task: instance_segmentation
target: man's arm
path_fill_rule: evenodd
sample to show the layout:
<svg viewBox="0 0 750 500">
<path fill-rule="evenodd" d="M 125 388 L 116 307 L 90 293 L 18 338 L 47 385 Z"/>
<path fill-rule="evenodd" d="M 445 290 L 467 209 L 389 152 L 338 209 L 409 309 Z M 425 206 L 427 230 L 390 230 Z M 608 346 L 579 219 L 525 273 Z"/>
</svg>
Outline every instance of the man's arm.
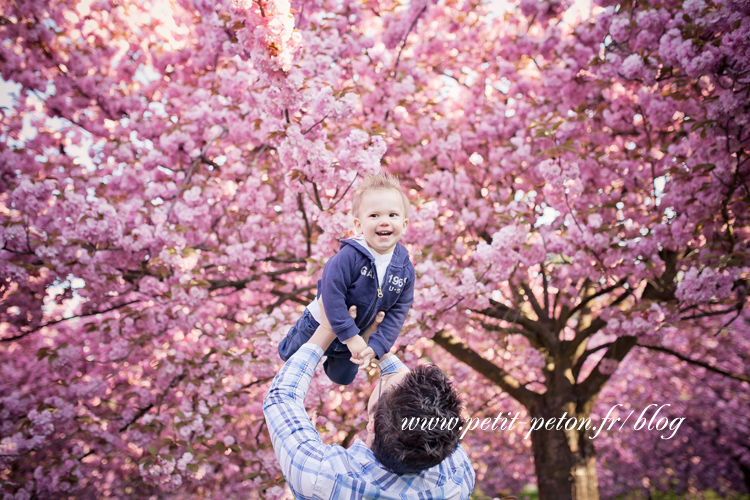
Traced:
<svg viewBox="0 0 750 500">
<path fill-rule="evenodd" d="M 296 497 L 311 498 L 318 473 L 322 466 L 326 446 L 310 420 L 304 407 L 304 398 L 309 388 L 313 373 L 323 354 L 321 347 L 309 342 L 299 349 L 282 367 L 275 377 L 264 400 L 263 411 L 275 453 L 283 474 L 286 480 Z"/>
<path fill-rule="evenodd" d="M 293 355 L 287 361 L 275 377 L 264 400 L 263 410 L 274 450 L 286 481 L 297 497 L 310 498 L 313 492 L 317 476 L 322 466 L 327 446 L 323 444 L 320 436 L 310 420 L 304 407 L 304 399 L 309 387 L 314 371 L 324 352 L 336 337 L 326 317 L 325 309 L 321 307 L 322 321 L 310 339 Z M 348 312 L 352 318 L 356 317 L 356 307 L 352 306 Z"/>
</svg>

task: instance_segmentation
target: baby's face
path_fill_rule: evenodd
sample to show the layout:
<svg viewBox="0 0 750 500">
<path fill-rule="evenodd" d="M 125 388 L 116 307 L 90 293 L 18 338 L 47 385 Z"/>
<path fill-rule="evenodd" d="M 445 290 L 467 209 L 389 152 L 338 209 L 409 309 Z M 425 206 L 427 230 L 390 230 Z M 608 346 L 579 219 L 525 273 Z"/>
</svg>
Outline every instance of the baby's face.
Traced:
<svg viewBox="0 0 750 500">
<path fill-rule="evenodd" d="M 396 189 L 378 189 L 368 191 L 363 195 L 359 209 L 354 220 L 355 229 L 363 234 L 369 246 L 379 253 L 384 254 L 391 252 L 403 235 L 408 225 L 404 203 L 401 195 Z"/>
</svg>

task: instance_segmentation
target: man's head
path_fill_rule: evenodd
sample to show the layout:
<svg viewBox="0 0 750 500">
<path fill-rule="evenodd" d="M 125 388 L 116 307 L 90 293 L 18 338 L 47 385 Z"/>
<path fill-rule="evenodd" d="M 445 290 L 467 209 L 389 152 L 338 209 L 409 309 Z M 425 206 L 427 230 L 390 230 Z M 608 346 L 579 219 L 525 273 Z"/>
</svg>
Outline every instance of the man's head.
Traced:
<svg viewBox="0 0 750 500">
<path fill-rule="evenodd" d="M 399 181 L 392 175 L 381 173 L 376 175 L 368 175 L 360 182 L 354 195 L 352 210 L 354 217 L 354 224 L 357 232 L 362 232 L 369 246 L 379 253 L 384 254 L 391 252 L 403 235 L 408 225 L 409 202 L 402 190 Z"/>
<path fill-rule="evenodd" d="M 461 400 L 452 385 L 440 369 L 433 365 L 418 365 L 412 372 L 397 372 L 383 379 L 381 392 L 376 388 L 368 404 L 371 438 L 368 442 L 377 460 L 388 469 L 398 474 L 417 473 L 439 464 L 455 450 L 459 443 L 460 429 L 465 423 L 461 416 Z"/>
</svg>

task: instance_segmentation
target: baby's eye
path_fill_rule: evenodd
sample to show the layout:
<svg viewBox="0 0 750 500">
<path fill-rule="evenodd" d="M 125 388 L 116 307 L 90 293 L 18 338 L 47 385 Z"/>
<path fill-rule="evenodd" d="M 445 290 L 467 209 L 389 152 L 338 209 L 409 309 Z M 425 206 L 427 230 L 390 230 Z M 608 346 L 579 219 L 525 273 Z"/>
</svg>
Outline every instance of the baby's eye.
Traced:
<svg viewBox="0 0 750 500">
<path fill-rule="evenodd" d="M 396 213 L 391 213 L 390 216 L 393 217 L 398 217 L 398 214 Z"/>
<path fill-rule="evenodd" d="M 373 218 L 377 217 L 377 214 L 372 214 L 368 217 Z"/>
</svg>

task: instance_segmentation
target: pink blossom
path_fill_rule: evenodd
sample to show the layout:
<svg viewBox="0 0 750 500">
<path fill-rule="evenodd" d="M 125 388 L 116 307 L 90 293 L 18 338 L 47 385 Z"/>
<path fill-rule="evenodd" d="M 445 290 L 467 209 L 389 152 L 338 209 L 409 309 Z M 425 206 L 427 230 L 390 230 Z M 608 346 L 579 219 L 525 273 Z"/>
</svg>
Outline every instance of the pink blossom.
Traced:
<svg viewBox="0 0 750 500">
<path fill-rule="evenodd" d="M 726 272 L 721 272 L 717 273 L 713 268 L 706 267 L 699 273 L 697 267 L 691 267 L 686 273 L 679 285 L 675 294 L 682 300 L 689 304 L 701 303 L 724 298 L 731 292 L 734 280 L 730 274 Z"/>
<path fill-rule="evenodd" d="M 566 2 L 525 0 L 498 16 L 490 3 L 378 2 L 178 1 L 165 14 L 155 2 L 53 2 L 30 0 L 15 4 L 3 25 L 3 78 L 13 93 L 0 116 L 6 146 L 0 152 L 0 273 L 5 279 L 0 301 L 0 446 L 5 496 L 22 498 L 115 497 L 288 497 L 262 418 L 261 399 L 281 364 L 275 347 L 313 295 L 322 268 L 351 228 L 351 194 L 362 174 L 385 170 L 399 176 L 413 208 L 404 239 L 417 273 L 413 306 L 397 343 L 404 363 L 435 362 L 455 382 L 471 415 L 518 411 L 526 422 L 546 398 L 603 414 L 618 402 L 635 415 L 657 399 L 672 402 L 671 416 L 689 415 L 674 441 L 636 432 L 610 432 L 593 443 L 600 497 L 615 498 L 669 483 L 676 490 L 743 490 L 748 401 L 743 382 L 682 360 L 689 359 L 741 377 L 748 348 L 747 274 L 748 227 L 742 130 L 747 130 L 748 14 L 741 1 L 707 4 L 701 0 L 625 5 L 595 4 L 575 15 Z M 464 439 L 482 492 L 520 491 L 537 477 L 530 444 L 539 434 L 474 432 Z M 323 442 L 336 443 L 362 429 L 373 373 L 363 373 L 345 390 L 315 376 L 310 392 Z M 478 356 L 457 364 L 451 345 Z M 560 380 L 572 384 L 579 400 L 567 401 Z M 487 365 L 503 369 L 503 377 L 484 378 Z M 574 452 L 561 446 L 557 461 L 574 461 Z M 514 387 L 524 388 L 532 405 Z"/>
<path fill-rule="evenodd" d="M 588 217 L 587 222 L 589 227 L 595 229 L 596 229 L 600 228 L 603 220 L 601 215 L 599 214 L 590 214 Z"/>
<path fill-rule="evenodd" d="M 642 76 L 644 67 L 644 62 L 642 58 L 639 54 L 631 54 L 623 61 L 622 66 L 622 74 L 627 78 L 639 78 Z"/>
</svg>

